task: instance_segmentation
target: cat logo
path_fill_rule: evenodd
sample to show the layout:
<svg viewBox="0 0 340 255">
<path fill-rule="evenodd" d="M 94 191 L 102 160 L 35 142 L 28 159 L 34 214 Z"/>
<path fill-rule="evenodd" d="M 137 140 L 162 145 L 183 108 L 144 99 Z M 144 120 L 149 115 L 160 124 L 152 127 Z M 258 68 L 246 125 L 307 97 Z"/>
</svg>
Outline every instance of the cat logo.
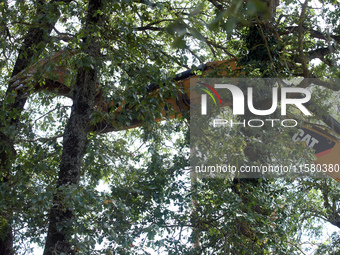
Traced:
<svg viewBox="0 0 340 255">
<path fill-rule="evenodd" d="M 305 143 L 307 148 L 308 147 L 313 148 L 315 151 L 315 156 L 318 158 L 329 153 L 333 148 L 335 146 L 335 142 L 324 136 L 307 128 L 299 128 L 297 132 L 292 136 L 292 141 L 300 143 L 303 142 Z"/>
</svg>

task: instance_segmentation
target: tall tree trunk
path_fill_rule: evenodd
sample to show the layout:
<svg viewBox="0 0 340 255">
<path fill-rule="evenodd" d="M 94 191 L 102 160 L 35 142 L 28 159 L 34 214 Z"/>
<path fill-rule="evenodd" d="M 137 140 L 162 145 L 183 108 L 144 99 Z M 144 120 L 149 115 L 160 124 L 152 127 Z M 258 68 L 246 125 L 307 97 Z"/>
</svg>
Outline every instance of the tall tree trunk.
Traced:
<svg viewBox="0 0 340 255">
<path fill-rule="evenodd" d="M 50 212 L 48 232 L 45 245 L 44 255 L 49 255 L 62 253 L 67 254 L 73 254 L 72 245 L 70 241 L 72 237 L 72 224 L 74 217 L 74 213 L 72 208 L 67 206 L 67 198 L 63 192 L 76 187 L 79 183 L 81 169 L 81 165 L 87 144 L 87 136 L 90 125 L 90 116 L 93 110 L 95 97 L 98 65 L 94 63 L 88 66 L 83 66 L 78 69 L 77 80 L 73 94 L 73 104 L 70 117 L 65 130 L 63 140 L 63 149 L 58 181 L 52 207 Z M 99 60 L 100 56 L 100 46 L 93 34 L 95 25 L 99 27 L 102 23 L 102 15 L 99 14 L 103 7 L 103 1 L 99 0 L 89 0 L 86 28 L 88 35 L 84 40 L 81 51 L 91 59 Z"/>
<path fill-rule="evenodd" d="M 11 76 L 13 77 L 29 66 L 34 55 L 40 55 L 48 41 L 49 35 L 60 16 L 58 6 L 54 4 L 55 0 L 52 0 L 49 4 L 44 1 L 39 1 L 36 15 L 37 19 L 33 21 L 31 27 L 24 38 L 23 43 L 18 52 L 18 56 Z M 0 182 L 10 190 L 11 169 L 16 153 L 14 147 L 14 141 L 15 133 L 7 134 L 0 132 Z M 13 91 L 13 88 L 9 82 L 7 89 L 5 99 L 1 103 L 2 109 L 7 112 L 16 112 L 16 116 L 6 120 L 8 126 L 5 126 L 4 121 L 1 121 L 1 127 L 10 130 L 16 130 L 16 127 L 20 120 L 20 117 L 26 102 L 26 98 L 21 98 L 20 90 L 13 103 L 9 103 L 8 99 Z M 4 223 L 5 221 L 5 227 L 1 229 L 0 238 L 0 255 L 9 255 L 14 253 L 13 248 L 12 217 L 13 213 L 11 210 L 4 210 L 0 212 L 0 220 Z M 68 4 L 71 0 L 62 1 Z M 0 116 L 6 116 L 5 112 Z"/>
</svg>

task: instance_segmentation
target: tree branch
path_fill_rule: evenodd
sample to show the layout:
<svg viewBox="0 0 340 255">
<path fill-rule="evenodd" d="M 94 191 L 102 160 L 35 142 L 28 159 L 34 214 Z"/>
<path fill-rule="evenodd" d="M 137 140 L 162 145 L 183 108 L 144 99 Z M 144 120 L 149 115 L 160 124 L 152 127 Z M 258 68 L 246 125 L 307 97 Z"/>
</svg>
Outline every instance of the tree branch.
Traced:
<svg viewBox="0 0 340 255">
<path fill-rule="evenodd" d="M 172 22 L 176 20 L 172 19 L 164 19 L 162 20 L 156 21 L 148 24 L 148 25 L 140 27 L 137 27 L 136 30 L 139 31 L 151 30 L 156 31 L 160 31 L 164 30 L 164 28 L 158 27 L 154 27 L 154 25 L 157 25 L 164 22 Z"/>
<path fill-rule="evenodd" d="M 218 4 L 218 1 L 212 0 L 207 0 L 214 5 L 218 10 L 223 11 L 224 9 L 223 4 L 222 6 L 219 2 Z"/>
<path fill-rule="evenodd" d="M 303 26 L 300 29 L 303 33 L 307 33 L 308 32 L 311 36 L 315 38 L 324 40 L 328 40 L 328 36 L 326 35 L 319 31 L 307 28 Z M 278 34 L 282 35 L 286 35 L 290 34 L 294 32 L 298 32 L 300 27 L 296 26 L 288 26 L 290 27 L 286 27 L 286 31 L 281 32 Z M 329 37 L 331 38 L 338 43 L 340 43 L 340 35 L 331 35 L 330 33 Z"/>
<path fill-rule="evenodd" d="M 339 84 L 334 80 L 330 79 L 327 81 L 323 81 L 319 78 L 313 75 L 311 78 L 313 78 L 313 80 L 309 79 L 304 79 L 295 87 L 306 88 L 312 84 L 324 87 L 330 89 L 334 91 L 340 91 L 340 84 Z"/>
<path fill-rule="evenodd" d="M 59 36 L 53 37 L 56 38 L 59 40 L 62 40 L 66 42 L 67 42 L 71 41 L 76 38 L 76 36 L 72 34 L 68 33 L 64 33 L 60 32 L 54 27 L 53 29 L 57 34 Z"/>
<path fill-rule="evenodd" d="M 317 58 L 322 59 L 327 55 L 331 53 L 330 49 L 329 47 L 325 47 L 323 48 L 319 48 L 308 52 L 307 54 L 307 58 L 311 60 L 312 59 L 313 59 Z"/>
<path fill-rule="evenodd" d="M 206 37 L 203 37 L 203 41 L 210 47 L 213 46 L 214 48 L 218 48 L 223 50 L 227 55 L 233 58 L 234 58 L 238 59 L 237 58 L 234 54 L 230 53 L 227 48 L 211 40 Z M 186 33 L 185 35 L 195 38 L 191 33 Z"/>
<path fill-rule="evenodd" d="M 134 28 L 138 31 L 143 31 L 147 30 L 156 31 L 164 31 L 164 28 L 160 27 L 155 27 L 148 25 L 147 26 Z"/>
<path fill-rule="evenodd" d="M 58 134 L 60 135 L 56 135 L 52 137 L 39 137 L 35 139 L 20 139 L 20 141 L 29 142 L 37 143 L 36 142 L 38 141 L 43 142 L 52 141 L 57 139 L 63 137 L 63 134 Z"/>
<path fill-rule="evenodd" d="M 305 0 L 305 1 L 302 5 L 301 15 L 299 20 L 298 27 L 298 49 L 299 55 L 301 62 L 303 71 L 303 75 L 304 77 L 308 77 L 309 75 L 309 73 L 306 59 L 304 54 L 303 43 L 304 34 L 303 27 L 303 23 L 306 17 L 306 12 L 308 4 L 308 0 Z"/>
</svg>

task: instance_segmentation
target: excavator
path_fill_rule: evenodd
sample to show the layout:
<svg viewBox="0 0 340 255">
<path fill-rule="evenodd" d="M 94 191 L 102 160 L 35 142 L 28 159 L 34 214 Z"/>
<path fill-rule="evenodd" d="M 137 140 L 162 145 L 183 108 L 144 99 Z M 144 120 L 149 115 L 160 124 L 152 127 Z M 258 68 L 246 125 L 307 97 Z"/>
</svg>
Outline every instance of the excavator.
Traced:
<svg viewBox="0 0 340 255">
<path fill-rule="evenodd" d="M 44 58 L 32 65 L 28 68 L 15 76 L 10 81 L 12 89 L 19 97 L 27 97 L 32 93 L 45 90 L 55 94 L 70 97 L 72 96 L 70 67 L 65 67 L 67 59 L 78 53 L 75 51 L 67 51 L 63 50 L 49 57 Z M 315 152 L 316 161 L 309 165 L 313 168 L 321 168 L 331 177 L 340 183 L 340 142 L 338 138 L 340 135 L 340 123 L 331 116 L 322 113 L 322 120 L 329 127 L 310 123 L 305 126 L 299 127 L 296 132 L 291 135 L 293 142 L 300 143 L 304 143 L 306 147 L 312 148 Z M 237 66 L 236 58 L 227 60 L 211 62 L 178 74 L 170 80 L 175 84 L 174 90 L 177 97 L 170 96 L 165 101 L 162 111 L 162 115 L 171 118 L 175 118 L 190 110 L 190 106 L 193 102 L 201 101 L 201 94 L 190 89 L 190 79 L 204 76 L 212 73 L 218 70 L 220 76 L 226 76 L 233 72 L 242 72 L 242 68 Z M 104 97 L 99 84 L 95 99 L 95 107 L 103 112 L 110 112 L 116 119 L 123 110 L 132 108 L 125 102 L 118 103 L 110 101 Z M 100 130 L 103 132 L 115 131 L 133 128 L 141 126 L 141 121 L 137 119 L 131 122 L 129 126 L 111 126 L 107 123 L 104 125 L 94 127 L 94 130 Z M 150 84 L 145 87 L 148 94 L 157 97 L 159 93 L 159 86 L 155 84 Z M 320 112 L 317 106 L 307 102 L 305 106 L 313 112 Z M 44 78 L 44 83 L 31 82 L 37 75 Z M 226 102 L 222 105 L 228 107 L 232 106 L 232 102 Z M 226 69 L 230 70 L 228 72 L 222 71 Z M 161 121 L 161 118 L 154 121 Z"/>
</svg>

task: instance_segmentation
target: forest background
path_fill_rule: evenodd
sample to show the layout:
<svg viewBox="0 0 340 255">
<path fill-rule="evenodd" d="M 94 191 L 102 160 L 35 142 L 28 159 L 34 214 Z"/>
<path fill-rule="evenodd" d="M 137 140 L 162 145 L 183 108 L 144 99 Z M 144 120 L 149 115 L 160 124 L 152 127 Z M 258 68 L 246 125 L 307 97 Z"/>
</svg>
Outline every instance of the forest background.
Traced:
<svg viewBox="0 0 340 255">
<path fill-rule="evenodd" d="M 139 0 L 109 1 L 35 0 L 31 1 L 0 1 L 0 40 L 1 103 L 0 118 L 0 254 L 31 254 L 33 244 L 44 248 L 44 254 L 296 254 L 339 254 L 340 237 L 337 230 L 326 240 L 306 243 L 306 236 L 316 239 L 324 236 L 323 225 L 328 222 L 338 229 L 340 225 L 339 183 L 331 179 L 317 179 L 305 177 L 292 179 L 204 179 L 191 182 L 189 167 L 189 125 L 187 116 L 159 123 L 153 120 L 160 118 L 165 99 L 170 96 L 176 97 L 173 80 L 169 79 L 177 73 L 209 61 L 236 58 L 247 77 L 319 78 L 320 84 L 313 86 L 313 101 L 325 112 L 339 120 L 339 84 L 327 83 L 328 79 L 339 77 L 340 10 L 338 1 L 257 0 L 239 1 L 233 0 L 167 1 Z M 283 143 L 270 143 L 256 134 L 235 128 L 231 132 L 230 149 L 238 153 L 240 161 L 286 162 L 291 148 Z M 145 87 L 155 83 L 161 96 L 153 97 Z M 311 159 L 310 152 L 298 151 L 296 158 Z M 315 114 L 311 122 L 324 124 L 320 114 Z M 102 183 L 107 183 L 109 190 L 99 192 L 98 187 Z M 276 130 L 267 131 L 269 137 L 277 137 Z M 133 129 L 128 128 L 137 123 L 141 127 Z"/>
</svg>

